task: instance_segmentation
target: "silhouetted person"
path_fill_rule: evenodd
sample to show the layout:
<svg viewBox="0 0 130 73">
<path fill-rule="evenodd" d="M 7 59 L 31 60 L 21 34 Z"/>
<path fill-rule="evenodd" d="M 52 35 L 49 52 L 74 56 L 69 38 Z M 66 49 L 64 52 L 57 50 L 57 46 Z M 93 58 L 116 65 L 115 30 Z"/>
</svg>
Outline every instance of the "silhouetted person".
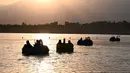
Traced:
<svg viewBox="0 0 130 73">
<path fill-rule="evenodd" d="M 116 36 L 116 38 L 119 38 L 119 36 Z"/>
<path fill-rule="evenodd" d="M 40 45 L 43 45 L 43 42 L 40 38 L 39 42 L 40 40 Z"/>
<path fill-rule="evenodd" d="M 83 42 L 84 45 L 87 46 L 92 46 L 93 45 L 93 41 L 89 38 L 91 37 L 86 37 L 84 41 Z"/>
<path fill-rule="evenodd" d="M 82 36 L 77 42 L 78 45 L 83 45 L 83 41 Z"/>
<path fill-rule="evenodd" d="M 89 40 L 89 38 L 87 37 L 85 37 L 85 41 Z"/>
<path fill-rule="evenodd" d="M 47 46 L 43 45 L 43 42 L 40 38 L 40 40 L 36 40 L 36 42 L 34 46 L 34 53 L 37 54 L 44 54 L 49 53 L 49 48 Z"/>
<path fill-rule="evenodd" d="M 91 40 L 90 37 L 87 37 L 88 40 Z"/>
<path fill-rule="evenodd" d="M 61 41 L 61 40 L 59 40 L 56 47 L 56 52 L 59 52 L 62 47 L 63 49 L 63 45 Z"/>
<path fill-rule="evenodd" d="M 34 47 L 38 45 L 40 45 L 40 41 L 38 40 L 37 39 L 34 45 Z"/>
<path fill-rule="evenodd" d="M 62 44 L 61 39 L 60 41 L 59 39 L 58 44 Z"/>
<path fill-rule="evenodd" d="M 72 44 L 70 40 L 69 39 L 68 44 Z"/>
<path fill-rule="evenodd" d="M 32 48 L 32 46 L 29 41 L 30 40 L 27 40 L 25 46 Z"/>
<path fill-rule="evenodd" d="M 116 37 L 114 36 L 113 36 L 108 40 L 113 42 L 116 41 Z"/>
<path fill-rule="evenodd" d="M 74 48 L 73 49 L 73 45 L 69 39 L 68 42 L 66 50 L 69 52 L 73 52 Z"/>
<path fill-rule="evenodd" d="M 82 37 L 81 36 L 80 41 L 82 41 Z"/>
<path fill-rule="evenodd" d="M 63 44 L 65 44 L 65 37 L 63 40 Z"/>
<path fill-rule="evenodd" d="M 118 35 L 116 38 L 116 41 L 120 41 L 120 39 Z"/>
<path fill-rule="evenodd" d="M 22 53 L 26 55 L 30 54 L 30 49 L 31 51 L 33 47 L 32 46 L 29 41 L 28 39 L 26 42 L 26 43 L 22 49 Z"/>
<path fill-rule="evenodd" d="M 88 37 L 85 37 L 84 43 L 87 43 L 89 39 Z"/>
</svg>

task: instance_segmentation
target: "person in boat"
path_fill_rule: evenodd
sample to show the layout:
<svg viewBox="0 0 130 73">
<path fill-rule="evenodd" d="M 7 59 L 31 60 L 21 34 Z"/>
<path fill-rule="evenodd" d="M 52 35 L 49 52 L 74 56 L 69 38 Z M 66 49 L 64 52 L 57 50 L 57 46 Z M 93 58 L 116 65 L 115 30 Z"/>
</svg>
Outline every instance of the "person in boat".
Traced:
<svg viewBox="0 0 130 73">
<path fill-rule="evenodd" d="M 72 44 L 70 40 L 68 40 L 68 44 Z"/>
<path fill-rule="evenodd" d="M 63 45 L 60 39 L 57 44 L 57 48 L 56 46 L 57 50 L 57 52 L 61 49 Z"/>
<path fill-rule="evenodd" d="M 82 36 L 79 41 L 82 43 L 83 41 Z"/>
<path fill-rule="evenodd" d="M 62 44 L 61 40 L 59 40 L 57 44 Z"/>
<path fill-rule="evenodd" d="M 41 40 L 36 40 L 36 42 L 34 46 L 35 47 L 40 47 L 44 46 L 43 43 L 44 42 L 40 39 Z"/>
<path fill-rule="evenodd" d="M 116 36 L 116 38 L 119 38 L 119 36 Z"/>
<path fill-rule="evenodd" d="M 37 41 L 35 42 L 34 47 L 37 46 L 41 45 L 40 44 L 40 41 L 39 40 L 35 40 Z"/>
<path fill-rule="evenodd" d="M 65 44 L 65 39 L 66 41 L 65 37 L 63 40 L 63 44 Z"/>
<path fill-rule="evenodd" d="M 30 44 L 29 40 L 27 40 L 26 43 L 22 49 L 22 53 L 25 54 L 30 54 L 30 50 L 34 47 Z"/>
<path fill-rule="evenodd" d="M 77 44 L 80 45 L 84 44 L 83 43 L 83 41 L 82 37 L 78 40 Z"/>
<path fill-rule="evenodd" d="M 60 46 L 65 50 L 66 48 L 66 44 L 67 46 L 66 41 L 66 39 L 64 37 L 63 42 L 64 43 Z"/>
<path fill-rule="evenodd" d="M 68 44 L 71 45 L 72 45 L 73 48 L 73 45 L 70 40 L 68 40 Z"/>
<path fill-rule="evenodd" d="M 68 41 L 68 46 L 67 44 L 68 52 L 73 52 L 73 45 L 69 39 Z"/>
<path fill-rule="evenodd" d="M 40 38 L 39 42 L 40 40 L 40 45 L 43 45 L 43 42 Z"/>
<path fill-rule="evenodd" d="M 34 53 L 38 54 L 40 50 L 40 41 L 38 40 L 37 39 L 34 45 L 33 52 Z"/>
<path fill-rule="evenodd" d="M 86 37 L 84 41 L 84 45 L 89 46 L 93 45 L 93 41 L 89 38 L 91 37 Z"/>
<path fill-rule="evenodd" d="M 116 37 L 114 36 L 113 36 L 108 40 L 111 41 L 116 41 Z"/>
<path fill-rule="evenodd" d="M 40 38 L 39 42 L 40 40 L 40 44 L 41 50 L 45 52 L 49 52 L 49 50 L 48 46 L 44 45 L 42 40 Z"/>
<path fill-rule="evenodd" d="M 32 46 L 29 41 L 30 40 L 27 40 L 25 45 L 23 45 L 29 48 L 32 48 Z"/>
<path fill-rule="evenodd" d="M 45 54 L 49 52 L 49 48 L 47 46 L 43 45 L 43 41 L 41 40 L 36 40 L 36 42 L 34 46 L 34 52 L 37 54 Z"/>
<path fill-rule="evenodd" d="M 84 43 L 85 42 L 89 42 L 87 41 L 91 39 L 89 37 L 85 37 Z"/>
<path fill-rule="evenodd" d="M 88 40 L 91 40 L 90 37 L 87 37 Z"/>
<path fill-rule="evenodd" d="M 82 37 L 81 36 L 80 41 L 83 41 Z"/>
<path fill-rule="evenodd" d="M 118 35 L 116 38 L 116 41 L 120 41 L 120 39 Z"/>
</svg>

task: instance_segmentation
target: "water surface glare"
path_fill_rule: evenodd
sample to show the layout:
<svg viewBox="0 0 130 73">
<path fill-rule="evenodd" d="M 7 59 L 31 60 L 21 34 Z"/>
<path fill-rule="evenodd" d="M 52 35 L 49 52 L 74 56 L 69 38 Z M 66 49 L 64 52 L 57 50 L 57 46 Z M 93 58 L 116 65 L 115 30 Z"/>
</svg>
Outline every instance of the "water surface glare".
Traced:
<svg viewBox="0 0 130 73">
<path fill-rule="evenodd" d="M 112 35 L 108 35 L 90 34 L 35 34 L 13 33 L 0 33 L 0 73 L 98 73 L 130 73 L 130 36 L 128 35 L 121 35 L 121 42 L 113 42 L 113 43 L 108 41 L 109 39 Z M 21 55 L 21 49 L 25 43 L 26 40 L 30 40 L 31 44 L 33 45 L 36 39 L 42 39 L 44 44 L 48 45 L 49 49 L 50 49 L 49 56 L 29 56 L 29 57 Z M 56 51 L 56 44 L 60 38 L 61 39 L 62 39 L 65 38 L 68 40 L 71 39 L 71 40 L 74 45 L 74 53 L 70 54 L 57 54 Z M 78 39 L 81 37 L 86 38 L 84 37 L 90 36 L 93 41 L 94 41 L 94 45 L 89 47 L 84 46 L 80 46 L 76 45 Z"/>
</svg>

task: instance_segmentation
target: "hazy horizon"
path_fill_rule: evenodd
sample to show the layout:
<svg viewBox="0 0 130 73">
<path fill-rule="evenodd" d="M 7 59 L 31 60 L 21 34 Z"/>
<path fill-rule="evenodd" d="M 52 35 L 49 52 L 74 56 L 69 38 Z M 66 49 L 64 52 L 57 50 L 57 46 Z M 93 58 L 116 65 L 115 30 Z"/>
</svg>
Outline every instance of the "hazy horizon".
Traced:
<svg viewBox="0 0 130 73">
<path fill-rule="evenodd" d="M 5 1 L 0 1 L 0 23 L 2 24 L 6 24 L 10 23 L 11 24 L 15 24 L 13 23 L 19 24 L 23 22 L 26 22 L 30 24 L 38 24 L 46 23 L 54 21 L 58 21 L 58 22 L 62 23 L 66 21 L 74 22 L 78 22 L 82 23 L 94 21 L 104 21 L 102 20 L 111 21 L 121 21 L 123 20 L 130 21 L 130 7 L 129 9 L 130 4 L 130 0 L 61 0 L 63 1 L 59 0 L 3 0 Z"/>
</svg>

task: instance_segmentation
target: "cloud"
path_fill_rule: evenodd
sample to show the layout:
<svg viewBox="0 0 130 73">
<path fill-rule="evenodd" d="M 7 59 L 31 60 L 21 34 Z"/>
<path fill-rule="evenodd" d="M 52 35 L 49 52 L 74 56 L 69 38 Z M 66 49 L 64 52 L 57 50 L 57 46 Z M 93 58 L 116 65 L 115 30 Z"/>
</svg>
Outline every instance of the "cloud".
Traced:
<svg viewBox="0 0 130 73">
<path fill-rule="evenodd" d="M 126 20 L 130 21 L 130 0 L 54 0 L 54 3 L 53 3 L 46 5 L 41 3 L 41 4 L 34 2 L 36 0 L 21 0 L 19 1 L 14 3 L 0 8 L 0 23 L 20 23 L 24 21 L 30 23 L 44 23 L 52 21 L 63 21 L 61 22 L 68 21 L 76 21 L 83 22 L 83 23 L 87 21 L 92 22 L 90 21 L 103 20 L 116 20 L 114 21 Z M 15 1 L 16 0 L 12 1 L 10 0 L 11 3 Z"/>
</svg>

